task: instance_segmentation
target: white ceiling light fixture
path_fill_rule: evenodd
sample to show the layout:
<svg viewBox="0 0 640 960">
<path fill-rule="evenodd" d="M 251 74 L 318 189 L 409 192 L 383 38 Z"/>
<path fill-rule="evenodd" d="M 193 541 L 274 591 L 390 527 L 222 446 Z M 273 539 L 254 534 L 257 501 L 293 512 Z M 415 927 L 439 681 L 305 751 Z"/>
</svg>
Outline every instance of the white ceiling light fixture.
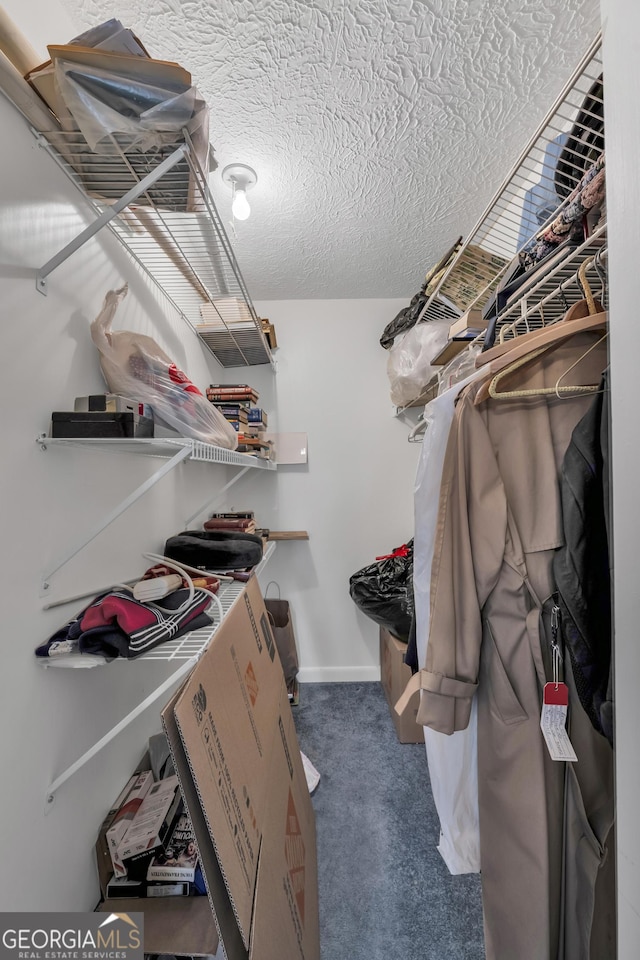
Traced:
<svg viewBox="0 0 640 960">
<path fill-rule="evenodd" d="M 251 167 L 240 163 L 235 163 L 226 166 L 222 172 L 222 180 L 229 185 L 232 191 L 232 214 L 235 220 L 245 221 L 250 215 L 251 209 L 246 194 L 257 182 L 257 174 Z"/>
</svg>

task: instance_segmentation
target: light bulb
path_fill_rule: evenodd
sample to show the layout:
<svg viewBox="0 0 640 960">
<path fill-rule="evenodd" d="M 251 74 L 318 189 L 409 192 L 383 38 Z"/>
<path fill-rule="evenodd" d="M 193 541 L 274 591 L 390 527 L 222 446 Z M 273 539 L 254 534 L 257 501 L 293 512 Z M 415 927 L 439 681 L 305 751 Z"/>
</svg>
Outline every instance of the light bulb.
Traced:
<svg viewBox="0 0 640 960">
<path fill-rule="evenodd" d="M 232 204 L 232 213 L 235 219 L 242 221 L 246 220 L 250 215 L 251 209 L 247 199 L 245 187 L 235 186 Z"/>
</svg>

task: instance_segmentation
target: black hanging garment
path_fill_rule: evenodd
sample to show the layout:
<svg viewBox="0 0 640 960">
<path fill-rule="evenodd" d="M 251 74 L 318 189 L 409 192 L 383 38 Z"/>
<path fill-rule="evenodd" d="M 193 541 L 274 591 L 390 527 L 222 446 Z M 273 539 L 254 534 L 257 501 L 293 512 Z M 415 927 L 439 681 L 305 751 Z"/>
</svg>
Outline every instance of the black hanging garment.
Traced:
<svg viewBox="0 0 640 960">
<path fill-rule="evenodd" d="M 564 458 L 561 474 L 561 488 L 564 546 L 558 549 L 553 560 L 553 573 L 557 590 L 565 648 L 569 655 L 580 701 L 593 727 L 613 743 L 611 577 L 610 560 L 609 401 L 608 370 L 603 376 L 600 390 L 587 413 L 576 426 Z"/>
</svg>

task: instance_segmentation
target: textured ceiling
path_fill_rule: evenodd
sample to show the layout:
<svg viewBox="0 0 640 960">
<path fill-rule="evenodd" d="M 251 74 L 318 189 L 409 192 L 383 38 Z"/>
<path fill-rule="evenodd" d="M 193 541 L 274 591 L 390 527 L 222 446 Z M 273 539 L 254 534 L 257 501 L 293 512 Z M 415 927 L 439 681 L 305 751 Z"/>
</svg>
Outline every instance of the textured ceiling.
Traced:
<svg viewBox="0 0 640 960">
<path fill-rule="evenodd" d="M 80 0 L 62 0 L 80 30 L 116 15 L 139 35 L 153 56 L 178 61 L 189 70 L 211 109 L 211 137 L 220 167 L 212 178 L 215 198 L 226 225 L 230 218 L 230 194 L 219 178 L 226 163 L 245 162 L 256 169 L 260 181 L 250 194 L 251 219 L 237 225 L 233 245 L 253 299 L 389 297 L 412 295 L 426 269 L 456 237 L 470 229 L 598 30 L 599 0 L 226 0 Z"/>
</svg>

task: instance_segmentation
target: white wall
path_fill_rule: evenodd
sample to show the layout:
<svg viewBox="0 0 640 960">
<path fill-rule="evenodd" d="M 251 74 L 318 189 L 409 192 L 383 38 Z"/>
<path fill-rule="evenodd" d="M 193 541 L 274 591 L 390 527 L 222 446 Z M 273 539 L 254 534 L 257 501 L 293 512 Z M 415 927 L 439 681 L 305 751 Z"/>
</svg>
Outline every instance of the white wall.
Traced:
<svg viewBox="0 0 640 960">
<path fill-rule="evenodd" d="M 160 730 L 158 704 L 59 791 L 53 811 L 44 817 L 46 786 L 155 687 L 157 681 L 169 675 L 168 667 L 119 662 L 93 671 L 44 670 L 34 662 L 33 649 L 79 609 L 78 603 L 43 611 L 39 594 L 41 574 L 50 562 L 153 471 L 158 461 L 140 457 L 37 448 L 35 437 L 47 430 L 51 410 L 72 409 L 74 396 L 105 390 L 88 325 L 99 310 L 106 290 L 129 279 L 130 293 L 115 324 L 152 333 L 195 382 L 204 386 L 223 372 L 181 320 L 164 310 L 155 292 L 132 269 L 116 241 L 108 233 L 88 245 L 51 276 L 47 298 L 35 290 L 35 270 L 83 226 L 75 190 L 36 143 L 20 116 L 0 97 L 0 120 L 5 146 L 0 192 L 0 257 L 2 336 L 0 387 L 3 412 L 0 534 L 2 545 L 2 651 L 0 836 L 4 850 L 11 850 L 11 870 L 0 871 L 0 904 L 3 909 L 86 909 L 97 901 L 92 845 L 102 816 L 134 762 L 141 756 L 148 734 Z M 167 535 L 181 528 L 185 519 L 227 475 L 227 467 L 185 463 L 51 580 L 53 598 L 100 587 L 143 572 L 142 550 L 160 550 Z"/>
<path fill-rule="evenodd" d="M 293 603 L 306 677 L 371 678 L 378 676 L 376 628 L 356 611 L 347 593 L 348 574 L 411 535 L 411 492 L 417 450 L 406 442 L 406 427 L 392 418 L 384 369 L 386 355 L 376 343 L 381 329 L 401 305 L 398 301 L 267 305 L 283 344 L 276 380 L 268 369 L 222 371 L 132 265 L 109 232 L 92 241 L 51 276 L 47 298 L 35 290 L 35 270 L 82 228 L 85 221 L 75 190 L 34 140 L 20 116 L 0 97 L 0 120 L 6 144 L 0 188 L 0 264 L 3 338 L 0 365 L 3 430 L 2 509 L 3 692 L 0 699 L 1 837 L 5 849 L 20 850 L 0 877 L 0 903 L 3 909 L 89 909 L 99 897 L 92 854 L 95 835 L 107 807 L 143 750 L 148 736 L 160 729 L 157 703 L 59 790 L 52 810 L 44 816 L 47 785 L 171 673 L 165 665 L 117 662 L 93 671 L 44 670 L 35 661 L 32 650 L 80 609 L 78 602 L 44 611 L 40 575 L 58 555 L 152 472 L 157 463 L 147 458 L 51 448 L 42 453 L 34 439 L 47 429 L 51 410 L 72 408 L 74 396 L 105 389 L 88 329 L 108 289 L 128 280 L 131 288 L 115 324 L 151 334 L 201 387 L 214 380 L 250 380 L 259 386 L 276 427 L 309 431 L 309 468 L 285 468 L 279 476 L 251 470 L 234 500 L 257 507 L 261 521 L 272 527 L 309 529 L 311 542 L 281 545 L 272 571 Z M 231 472 L 215 465 L 183 464 L 54 577 L 46 600 L 98 588 L 143 572 L 143 550 L 156 550 Z"/>
<path fill-rule="evenodd" d="M 308 432 L 309 464 L 284 467 L 245 493 L 242 479 L 230 497 L 237 507 L 255 505 L 259 520 L 276 529 L 308 530 L 310 541 L 280 543 L 264 577 L 278 581 L 283 596 L 291 601 L 300 653 L 302 680 L 323 681 L 373 680 L 379 678 L 378 632 L 375 624 L 360 613 L 348 596 L 349 575 L 411 538 L 413 529 L 413 488 L 419 445 L 407 443 L 408 425 L 392 417 L 386 370 L 387 353 L 377 343 L 384 326 L 407 301 L 389 300 L 270 301 L 257 304 L 258 312 L 275 323 L 280 348 L 276 353 L 278 369 L 275 379 L 256 367 L 249 379 L 259 386 L 271 429 L 286 432 Z M 237 371 L 239 381 L 245 382 L 244 372 Z"/>
<path fill-rule="evenodd" d="M 640 789 L 640 764 L 638 756 L 638 731 L 640 727 L 640 700 L 637 694 L 640 674 L 640 644 L 637 637 L 640 618 L 640 595 L 637 578 L 639 533 L 638 478 L 640 471 L 640 438 L 635 390 L 640 352 L 640 336 L 637 262 L 640 214 L 640 183 L 636 171 L 640 139 L 640 112 L 637 95 L 640 83 L 640 8 L 635 0 L 602 0 L 604 48 L 605 112 L 607 147 L 607 213 L 609 225 L 609 273 L 611 289 L 610 336 L 613 465 L 616 752 L 619 960 L 637 960 L 640 948 L 640 822 L 638 816 Z"/>
</svg>

